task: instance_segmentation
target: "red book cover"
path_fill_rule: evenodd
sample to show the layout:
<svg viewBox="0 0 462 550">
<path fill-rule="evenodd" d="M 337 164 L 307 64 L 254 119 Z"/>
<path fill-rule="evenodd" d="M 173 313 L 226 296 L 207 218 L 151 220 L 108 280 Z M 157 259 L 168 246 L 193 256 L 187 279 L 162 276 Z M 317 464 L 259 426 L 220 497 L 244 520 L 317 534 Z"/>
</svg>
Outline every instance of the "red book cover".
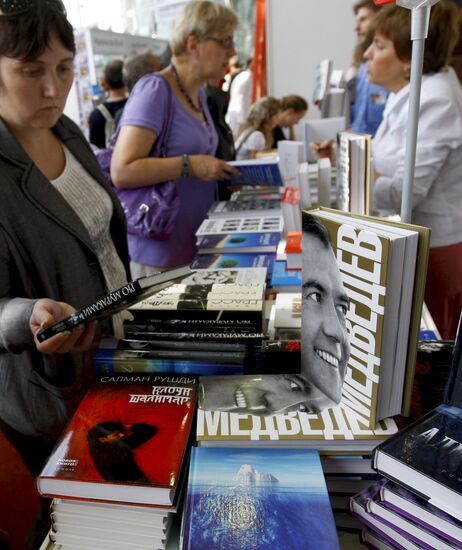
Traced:
<svg viewBox="0 0 462 550">
<path fill-rule="evenodd" d="M 174 505 L 175 491 L 179 483 L 197 398 L 197 384 L 195 378 L 149 374 L 104 376 L 93 383 L 61 437 L 36 482 L 40 493 L 47 496 L 167 506 Z"/>
</svg>

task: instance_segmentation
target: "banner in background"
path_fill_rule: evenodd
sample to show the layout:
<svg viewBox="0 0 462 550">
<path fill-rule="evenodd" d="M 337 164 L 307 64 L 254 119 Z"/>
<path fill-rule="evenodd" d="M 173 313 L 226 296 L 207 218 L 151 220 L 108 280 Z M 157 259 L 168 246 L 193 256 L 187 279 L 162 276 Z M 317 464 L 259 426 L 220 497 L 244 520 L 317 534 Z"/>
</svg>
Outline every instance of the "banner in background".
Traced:
<svg viewBox="0 0 462 550">
<path fill-rule="evenodd" d="M 253 79 L 252 102 L 254 102 L 258 99 L 267 95 L 266 51 L 266 0 L 256 0 L 255 36 L 254 54 L 253 63 Z"/>
</svg>

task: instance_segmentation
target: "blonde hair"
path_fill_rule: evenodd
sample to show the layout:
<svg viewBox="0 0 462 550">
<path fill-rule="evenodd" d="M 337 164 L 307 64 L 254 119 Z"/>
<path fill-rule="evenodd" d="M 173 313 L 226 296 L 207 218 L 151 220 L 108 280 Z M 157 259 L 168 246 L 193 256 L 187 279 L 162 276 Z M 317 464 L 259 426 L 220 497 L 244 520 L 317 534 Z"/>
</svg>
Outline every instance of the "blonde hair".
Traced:
<svg viewBox="0 0 462 550">
<path fill-rule="evenodd" d="M 221 4 L 208 0 L 194 0 L 186 4 L 175 21 L 170 38 L 170 46 L 173 55 L 178 56 L 185 53 L 187 40 L 189 36 L 194 35 L 201 39 L 205 39 L 218 33 L 226 31 L 231 28 L 233 31 L 238 25 L 238 19 L 235 13 L 229 8 Z"/>
</svg>

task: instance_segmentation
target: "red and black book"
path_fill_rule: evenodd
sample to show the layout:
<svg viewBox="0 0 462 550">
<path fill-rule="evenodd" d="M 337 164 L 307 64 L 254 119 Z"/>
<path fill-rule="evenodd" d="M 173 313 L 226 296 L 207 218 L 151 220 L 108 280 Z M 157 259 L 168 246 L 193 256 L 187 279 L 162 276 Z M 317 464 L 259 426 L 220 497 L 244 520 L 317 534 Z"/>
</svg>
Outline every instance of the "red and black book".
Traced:
<svg viewBox="0 0 462 550">
<path fill-rule="evenodd" d="M 175 494 L 181 478 L 197 396 L 196 382 L 194 378 L 143 373 L 139 374 L 105 376 L 93 383 L 61 437 L 43 470 L 37 479 L 37 486 L 40 493 L 46 496 L 175 507 Z"/>
</svg>

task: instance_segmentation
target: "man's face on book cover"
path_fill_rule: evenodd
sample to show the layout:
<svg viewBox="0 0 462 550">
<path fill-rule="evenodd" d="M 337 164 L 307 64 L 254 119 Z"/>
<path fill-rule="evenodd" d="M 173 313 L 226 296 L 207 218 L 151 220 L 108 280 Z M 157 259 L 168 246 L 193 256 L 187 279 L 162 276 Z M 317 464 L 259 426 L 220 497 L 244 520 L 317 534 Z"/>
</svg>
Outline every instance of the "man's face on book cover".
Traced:
<svg viewBox="0 0 462 550">
<path fill-rule="evenodd" d="M 343 383 L 350 352 L 349 337 L 346 324 L 346 317 L 349 301 L 342 282 L 335 255 L 329 243 L 324 243 L 318 235 L 304 231 L 303 238 L 302 313 L 301 366 L 301 374 L 307 381 L 325 396 L 325 402 L 321 409 L 333 406 L 340 402 Z"/>
</svg>

